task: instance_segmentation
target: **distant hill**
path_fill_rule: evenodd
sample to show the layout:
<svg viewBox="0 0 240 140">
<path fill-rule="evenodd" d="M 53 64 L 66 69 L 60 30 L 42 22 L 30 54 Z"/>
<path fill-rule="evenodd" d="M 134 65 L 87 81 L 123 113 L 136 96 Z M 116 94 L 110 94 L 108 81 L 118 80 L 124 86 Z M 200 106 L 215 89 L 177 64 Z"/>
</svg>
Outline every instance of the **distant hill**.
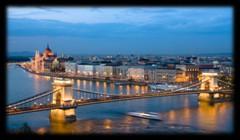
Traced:
<svg viewBox="0 0 240 140">
<path fill-rule="evenodd" d="M 19 62 L 30 61 L 30 58 L 34 56 L 34 53 L 33 52 L 23 51 L 21 52 L 11 52 L 7 54 L 7 61 L 10 62 Z"/>
<path fill-rule="evenodd" d="M 140 56 L 149 55 L 154 55 L 169 56 L 233 56 L 233 53 L 197 53 L 193 54 L 133 54 L 136 55 L 142 55 Z M 33 52 L 27 51 L 23 51 L 21 52 L 10 52 L 8 53 L 8 57 L 17 56 L 33 57 L 35 53 Z M 91 55 L 90 56 L 94 55 L 99 56 L 114 55 L 118 55 L 116 54 L 83 54 L 71 53 L 67 55 L 72 56 L 87 56 Z M 119 54 L 122 55 L 131 55 L 129 54 Z"/>
<path fill-rule="evenodd" d="M 233 53 L 204 53 L 206 54 L 202 53 L 204 54 L 196 54 L 199 56 L 233 56 Z"/>
<path fill-rule="evenodd" d="M 21 62 L 30 61 L 30 57 L 26 56 L 8 56 L 7 61 L 10 62 Z"/>
<path fill-rule="evenodd" d="M 16 56 L 22 56 L 33 57 L 34 56 L 34 52 L 24 51 L 20 52 L 9 52 L 8 55 L 9 57 Z"/>
</svg>

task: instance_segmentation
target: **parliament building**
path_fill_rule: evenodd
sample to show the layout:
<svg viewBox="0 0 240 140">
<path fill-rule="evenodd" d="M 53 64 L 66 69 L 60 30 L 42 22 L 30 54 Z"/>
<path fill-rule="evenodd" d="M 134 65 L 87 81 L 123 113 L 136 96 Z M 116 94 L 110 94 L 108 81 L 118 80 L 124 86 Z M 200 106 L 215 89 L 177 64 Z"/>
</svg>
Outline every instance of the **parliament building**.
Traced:
<svg viewBox="0 0 240 140">
<path fill-rule="evenodd" d="M 53 53 L 51 49 L 50 50 L 49 45 L 47 45 L 47 47 L 44 51 L 43 53 L 39 53 L 38 49 L 37 51 L 36 49 L 35 56 L 32 58 L 31 63 L 31 69 L 36 72 L 38 73 L 41 72 L 47 72 L 56 71 L 54 70 L 61 68 L 59 69 L 64 69 L 64 67 L 65 66 L 61 65 L 61 59 L 57 58 L 57 55 Z"/>
</svg>

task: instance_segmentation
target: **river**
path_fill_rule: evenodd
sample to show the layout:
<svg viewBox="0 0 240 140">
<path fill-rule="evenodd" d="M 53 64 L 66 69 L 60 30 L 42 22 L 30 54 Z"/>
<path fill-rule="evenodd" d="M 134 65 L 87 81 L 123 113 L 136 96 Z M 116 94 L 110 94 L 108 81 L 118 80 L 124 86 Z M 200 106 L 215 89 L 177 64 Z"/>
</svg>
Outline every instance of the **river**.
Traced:
<svg viewBox="0 0 240 140">
<path fill-rule="evenodd" d="M 68 134 L 123 134 L 127 133 L 142 134 L 149 134 L 154 133 L 161 134 L 176 134 L 195 133 L 204 134 L 227 133 L 233 133 L 233 103 L 231 102 L 216 103 L 212 105 L 204 102 L 199 102 L 197 95 L 181 95 L 179 96 L 159 97 L 135 100 L 132 100 L 83 106 L 76 109 L 77 121 L 65 124 L 55 124 L 49 122 L 49 111 L 43 111 L 11 116 L 7 116 L 7 130 L 10 132 L 21 127 L 23 123 L 27 123 L 34 131 L 40 134 L 48 133 L 57 134 L 61 133 Z M 7 67 L 7 102 L 8 104 L 48 90 L 52 88 L 51 84 L 52 78 L 44 76 L 40 76 L 29 73 L 14 64 L 9 64 Z M 146 92 L 149 90 L 147 86 L 126 85 L 122 86 L 111 83 L 93 81 L 79 80 L 74 80 L 74 87 L 89 90 L 107 93 L 122 94 L 130 94 Z M 155 112 L 159 114 L 163 121 L 157 121 L 131 117 L 126 115 L 127 113 L 132 111 L 145 112 Z"/>
</svg>

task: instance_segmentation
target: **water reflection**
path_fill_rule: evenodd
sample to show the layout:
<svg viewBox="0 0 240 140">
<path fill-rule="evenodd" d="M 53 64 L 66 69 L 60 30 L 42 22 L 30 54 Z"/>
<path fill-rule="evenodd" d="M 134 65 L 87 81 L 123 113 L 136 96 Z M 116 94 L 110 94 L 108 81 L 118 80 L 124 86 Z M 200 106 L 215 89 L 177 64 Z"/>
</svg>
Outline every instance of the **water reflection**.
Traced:
<svg viewBox="0 0 240 140">
<path fill-rule="evenodd" d="M 208 132 L 215 132 L 216 130 L 221 131 L 226 131 L 226 125 L 229 126 L 227 131 L 231 131 L 232 129 L 232 119 L 228 119 L 232 117 L 232 104 L 230 103 L 217 103 L 213 105 L 208 104 L 210 103 L 204 102 L 200 102 L 198 107 L 194 108 L 185 108 L 177 110 L 172 110 L 163 114 L 167 117 L 164 118 L 166 119 L 168 123 L 175 124 L 175 123 L 180 124 L 191 125 L 195 127 L 201 128 L 205 130 L 208 130 Z"/>
<path fill-rule="evenodd" d="M 208 129 L 215 130 L 217 126 L 218 122 L 217 124 L 218 119 L 219 121 L 218 116 L 221 116 L 221 111 L 220 113 L 219 108 L 225 109 L 223 110 L 229 109 L 227 104 L 217 103 L 219 104 L 209 105 L 209 104 L 204 102 L 200 102 L 199 105 L 200 106 L 197 110 L 198 116 L 197 115 L 197 120 L 198 124 L 202 126 L 207 125 L 209 126 Z M 223 121 L 225 120 L 220 120 Z M 229 115 L 231 115 L 230 113 Z"/>
<path fill-rule="evenodd" d="M 149 120 L 147 119 L 141 119 L 141 124 L 142 122 L 143 126 L 147 126 L 149 122 Z"/>
<path fill-rule="evenodd" d="M 107 85 L 105 81 L 103 84 L 103 90 L 104 94 L 107 94 Z"/>
<path fill-rule="evenodd" d="M 31 127 L 38 128 L 37 132 L 41 134 L 46 132 L 55 133 L 62 133 L 66 134 L 73 133 L 106 133 L 110 132 L 117 133 L 134 133 L 154 131 L 166 133 L 167 132 L 183 132 L 182 129 L 186 132 L 192 132 L 193 129 L 197 132 L 211 133 L 218 132 L 233 132 L 233 121 L 232 117 L 233 113 L 233 107 L 232 103 L 220 103 L 212 105 L 203 102 L 197 103 L 197 97 L 193 95 L 184 95 L 186 96 L 168 97 L 162 97 L 128 101 L 102 104 L 80 107 L 77 108 L 77 113 L 78 121 L 66 124 L 49 124 L 49 111 L 37 112 L 8 117 L 8 129 L 24 122 L 28 122 Z M 41 92 L 46 91 L 52 88 L 51 83 L 52 78 L 38 76 L 26 73 L 21 69 L 17 67 L 8 67 L 8 103 L 28 97 Z M 147 92 L 150 89 L 146 86 L 138 86 L 106 84 L 106 82 L 79 80 L 74 80 L 74 88 L 78 88 L 105 93 L 115 93 L 130 94 Z M 152 121 L 144 119 L 126 116 L 125 114 L 130 111 L 149 112 L 158 112 L 163 119 L 163 122 Z"/>
<path fill-rule="evenodd" d="M 129 133 L 131 129 L 131 125 L 133 122 L 133 117 L 127 116 L 123 118 L 123 125 L 125 129 L 125 131 Z"/>
<path fill-rule="evenodd" d="M 77 80 L 77 87 L 80 88 L 81 82 L 80 80 Z"/>
<path fill-rule="evenodd" d="M 84 131 L 86 132 L 90 132 L 94 126 L 93 127 L 93 122 L 88 120 L 88 121 L 85 122 L 86 126 L 85 124 L 85 128 Z"/>
<path fill-rule="evenodd" d="M 38 134 L 42 135 L 46 133 L 47 133 L 48 129 L 47 131 L 47 128 L 44 128 L 42 127 L 38 129 L 37 132 Z"/>
<path fill-rule="evenodd" d="M 130 93 L 130 86 L 129 85 L 125 86 L 127 87 L 127 95 L 131 94 Z"/>
<path fill-rule="evenodd" d="M 76 88 L 80 89 L 94 91 L 101 92 L 105 94 L 125 94 L 130 95 L 128 94 L 144 93 L 148 92 L 148 90 L 147 86 L 140 86 L 136 85 L 132 86 L 128 85 L 116 85 L 113 83 L 102 82 L 96 81 L 78 80 L 74 80 L 74 87 L 78 87 Z"/>
<path fill-rule="evenodd" d="M 63 123 L 50 123 L 50 133 L 54 133 L 57 134 L 55 133 L 60 134 L 68 134 L 72 132 L 70 131 L 74 128 L 69 129 L 69 125 L 71 124 Z"/>
<path fill-rule="evenodd" d="M 189 106 L 189 100 L 186 98 L 184 98 L 183 103 L 185 107 Z"/>
<path fill-rule="evenodd" d="M 28 72 L 27 72 L 19 67 L 14 65 L 10 65 L 8 66 L 7 81 L 7 89 L 8 93 L 7 100 L 7 104 L 29 97 L 41 92 L 49 90 L 52 88 L 51 85 L 51 79 L 48 78 L 50 77 L 44 77 L 32 74 Z"/>
<path fill-rule="evenodd" d="M 112 126 L 112 121 L 110 119 L 106 119 L 103 121 L 103 125 L 105 129 L 111 129 L 112 128 L 111 124 Z"/>
<path fill-rule="evenodd" d="M 99 81 L 97 81 L 96 84 L 97 90 L 99 87 Z"/>
<path fill-rule="evenodd" d="M 184 108 L 183 111 L 183 115 L 185 116 L 183 120 L 183 123 L 186 124 L 190 124 L 190 118 L 191 120 L 190 116 L 191 118 L 190 113 L 191 110 L 188 108 Z"/>
<path fill-rule="evenodd" d="M 167 114 L 167 118 L 168 117 L 170 122 L 173 122 L 176 118 L 175 112 L 176 114 L 176 112 L 172 110 Z"/>
</svg>

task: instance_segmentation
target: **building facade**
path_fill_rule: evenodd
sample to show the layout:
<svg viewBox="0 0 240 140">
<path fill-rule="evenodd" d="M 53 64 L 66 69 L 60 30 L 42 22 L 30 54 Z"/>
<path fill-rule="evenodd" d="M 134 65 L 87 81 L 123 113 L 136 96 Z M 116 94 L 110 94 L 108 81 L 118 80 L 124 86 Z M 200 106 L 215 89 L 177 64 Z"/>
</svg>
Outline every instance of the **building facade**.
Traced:
<svg viewBox="0 0 240 140">
<path fill-rule="evenodd" d="M 144 81 L 144 68 L 142 67 L 130 67 L 129 69 L 128 67 L 128 73 L 127 75 L 129 80 L 130 79 L 137 81 Z"/>
<path fill-rule="evenodd" d="M 146 68 L 144 71 L 144 80 L 147 82 L 156 83 L 157 82 L 156 73 L 156 68 Z"/>
<path fill-rule="evenodd" d="M 95 76 L 98 78 L 104 78 L 104 68 L 105 64 L 101 64 L 99 65 L 95 65 L 96 73 L 95 71 Z"/>
<path fill-rule="evenodd" d="M 176 69 L 176 82 L 178 83 L 182 83 L 190 81 L 189 80 L 187 76 L 186 77 L 186 72 L 185 71 L 180 69 Z"/>
<path fill-rule="evenodd" d="M 77 67 L 77 74 L 83 76 L 93 76 L 94 70 L 94 65 L 90 65 L 78 64 Z"/>
<path fill-rule="evenodd" d="M 37 49 L 35 55 L 32 59 L 31 62 L 31 69 L 36 72 L 38 73 L 39 72 L 49 72 L 53 69 L 53 65 L 52 65 L 54 60 L 58 58 L 57 57 L 52 51 L 49 47 L 49 45 L 47 45 L 47 47 L 44 51 L 43 53 L 39 53 L 39 52 Z"/>
<path fill-rule="evenodd" d="M 65 65 L 65 72 L 71 74 L 77 74 L 77 63 L 73 62 L 66 62 Z"/>
<path fill-rule="evenodd" d="M 199 80 L 199 76 L 200 72 L 199 70 L 199 66 L 195 65 L 188 64 L 185 64 L 181 65 L 176 65 L 176 69 L 178 70 L 177 75 L 177 80 L 175 81 L 182 82 L 195 82 Z"/>
<path fill-rule="evenodd" d="M 121 80 L 125 80 L 129 77 L 127 75 L 128 73 L 128 66 L 115 66 L 113 69 L 113 74 L 114 78 L 121 79 Z"/>
<path fill-rule="evenodd" d="M 159 83 L 172 83 L 176 81 L 176 70 L 174 69 L 156 69 L 155 79 L 154 80 Z"/>
<path fill-rule="evenodd" d="M 104 73 L 103 74 L 105 78 L 112 78 L 113 76 L 113 66 L 106 66 L 105 64 L 104 69 Z"/>
</svg>

